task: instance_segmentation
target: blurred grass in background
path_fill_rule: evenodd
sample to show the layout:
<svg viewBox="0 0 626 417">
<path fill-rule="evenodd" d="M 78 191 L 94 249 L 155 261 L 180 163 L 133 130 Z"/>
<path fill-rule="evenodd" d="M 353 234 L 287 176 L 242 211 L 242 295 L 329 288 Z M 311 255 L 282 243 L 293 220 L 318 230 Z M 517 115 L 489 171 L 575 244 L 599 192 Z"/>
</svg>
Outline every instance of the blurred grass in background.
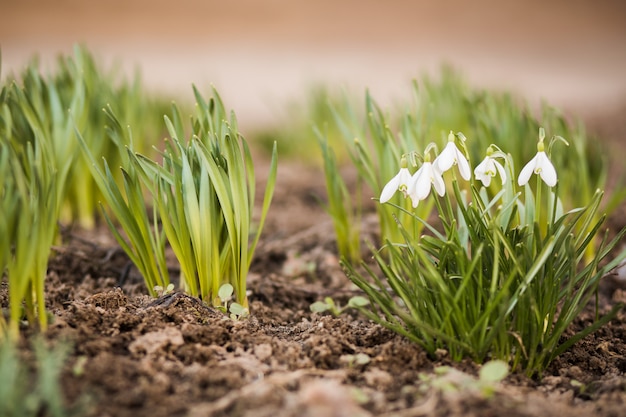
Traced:
<svg viewBox="0 0 626 417">
<path fill-rule="evenodd" d="M 36 58 L 19 74 L 9 74 L 3 77 L 6 91 L 3 102 L 12 119 L 10 126 L 4 116 L 5 135 L 15 146 L 22 147 L 28 142 L 44 141 L 49 144 L 57 170 L 67 165 L 67 172 L 60 183 L 61 209 L 60 221 L 65 224 L 76 222 L 84 228 L 93 228 L 97 219 L 97 205 L 102 196 L 90 175 L 85 175 L 89 170 L 84 159 L 77 157 L 79 152 L 74 130 L 75 126 L 86 139 L 94 155 L 107 158 L 114 167 L 121 163 L 117 146 L 106 133 L 105 127 L 108 121 L 103 109 L 109 106 L 122 115 L 122 124 L 135 126 L 135 147 L 143 152 L 151 153 L 151 146 L 156 144 L 164 132 L 162 118 L 169 108 L 169 102 L 144 90 L 139 73 L 131 81 L 126 78 L 119 68 L 104 69 L 84 46 L 76 46 L 72 56 L 59 55 L 55 69 L 48 74 L 43 74 Z"/>
<path fill-rule="evenodd" d="M 488 147 L 493 143 L 511 156 L 514 167 L 520 167 L 535 154 L 538 127 L 544 127 L 549 137 L 554 135 L 564 137 L 573 149 L 566 153 L 556 153 L 553 161 L 559 172 L 559 181 L 565 208 L 584 207 L 593 197 L 597 189 L 605 190 L 608 180 L 611 156 L 601 141 L 589 135 L 581 122 L 568 120 L 556 109 L 545 103 L 535 112 L 521 99 L 507 92 L 498 92 L 470 87 L 459 72 L 444 66 L 437 77 L 424 76 L 414 81 L 410 90 L 412 94 L 410 100 L 398 101 L 388 109 L 383 109 L 367 91 L 363 104 L 356 108 L 354 98 L 341 94 L 333 94 L 329 88 L 319 90 L 308 103 L 305 111 L 291 125 L 303 130 L 315 125 L 321 145 L 327 183 L 328 205 L 334 222 L 342 255 L 353 259 L 361 250 L 356 247 L 349 249 L 341 241 L 359 242 L 352 237 L 359 234 L 352 229 L 358 228 L 363 207 L 359 195 L 359 184 L 365 184 L 364 197 L 378 197 L 384 184 L 397 172 L 401 156 L 410 152 L 422 152 L 428 143 L 435 142 L 441 151 L 445 145 L 449 131 L 462 132 L 467 139 L 466 144 L 472 164 L 482 160 Z M 293 158 L 307 160 L 307 156 L 315 144 L 315 136 L 296 130 L 285 129 L 286 134 L 278 138 L 279 148 L 284 145 L 293 150 Z M 388 206 L 376 205 L 381 227 L 381 241 L 403 242 L 391 210 Z M 626 190 L 620 178 L 611 178 L 613 186 L 603 204 L 603 211 L 610 215 L 626 195 Z M 349 183 L 347 177 L 341 175 L 343 166 L 348 165 L 346 155 L 358 173 L 357 184 Z M 417 208 L 417 215 L 426 219 L 432 207 L 425 204 Z M 396 214 L 400 223 L 407 227 L 410 216 Z M 400 205 L 405 204 L 399 195 L 392 202 Z"/>
</svg>

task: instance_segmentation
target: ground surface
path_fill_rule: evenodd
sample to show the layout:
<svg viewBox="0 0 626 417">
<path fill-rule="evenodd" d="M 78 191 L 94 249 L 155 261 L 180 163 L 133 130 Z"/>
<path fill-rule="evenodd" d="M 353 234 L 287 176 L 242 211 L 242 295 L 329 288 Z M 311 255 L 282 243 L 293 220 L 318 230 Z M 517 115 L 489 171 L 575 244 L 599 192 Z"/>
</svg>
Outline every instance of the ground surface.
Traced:
<svg viewBox="0 0 626 417">
<path fill-rule="evenodd" d="M 319 174 L 286 164 L 284 179 L 275 198 L 272 214 L 252 268 L 249 282 L 252 318 L 241 322 L 232 321 L 190 297 L 177 293 L 156 300 L 146 295 L 139 277 L 132 268 L 124 283 L 119 282 L 129 262 L 104 229 L 95 233 L 65 231 L 66 243 L 55 251 L 47 284 L 48 305 L 55 317 L 46 338 L 54 341 L 69 340 L 74 346 L 61 383 L 70 401 L 88 398 L 87 415 L 98 416 L 439 416 L 592 416 L 620 416 L 626 401 L 626 310 L 600 332 L 588 337 L 555 360 L 541 380 L 533 380 L 517 374 L 510 375 L 489 400 L 470 387 L 453 392 L 441 392 L 420 380 L 420 374 L 431 375 L 436 366 L 449 365 L 465 373 L 451 376 L 457 382 L 476 375 L 478 367 L 471 362 L 451 363 L 443 352 L 438 360 L 430 360 L 422 349 L 356 315 L 347 314 L 337 317 L 309 312 L 310 304 L 330 295 L 343 304 L 355 291 L 339 268 L 329 221 L 312 196 L 323 192 Z M 609 278 L 602 284 L 601 303 L 604 309 L 626 299 L 625 287 Z M 590 308 L 573 324 L 572 331 L 588 325 L 594 316 Z M 356 363 L 358 354 L 367 354 L 368 363 Z M 297 210 L 302 216 L 283 215 Z M 292 169 L 300 170 L 300 175 L 289 175 Z"/>
<path fill-rule="evenodd" d="M 432 362 L 419 347 L 349 313 L 338 318 L 311 313 L 308 305 L 329 295 L 344 303 L 354 291 L 338 266 L 331 225 L 314 196 L 323 196 L 324 183 L 318 171 L 281 161 L 279 181 L 270 216 L 249 279 L 252 318 L 235 323 L 182 294 L 158 300 L 148 298 L 136 273 L 132 269 L 126 282 L 119 281 L 129 263 L 104 228 L 94 233 L 67 231 L 63 245 L 55 249 L 47 285 L 48 305 L 55 318 L 47 336 L 51 340 L 69 339 L 74 347 L 61 382 L 70 402 L 88 396 L 87 415 L 98 416 L 449 416 L 621 416 L 626 402 L 626 313 L 555 360 L 541 381 L 510 375 L 490 400 L 469 389 L 443 394 L 420 382 L 420 373 L 431 374 L 435 367 L 450 364 L 445 355 Z M 625 101 L 626 91 L 625 9 L 619 1 L 495 2 L 491 1 L 393 2 L 311 2 L 201 1 L 86 2 L 66 0 L 60 2 L 3 1 L 0 22 L 3 73 L 19 69 L 34 52 L 48 60 L 59 51 L 67 53 L 74 42 L 83 42 L 108 60 L 120 58 L 126 67 L 140 65 L 149 86 L 190 98 L 188 84 L 214 82 L 245 127 L 269 120 L 286 99 L 298 99 L 311 81 L 349 82 L 358 91 L 370 86 L 378 97 L 405 91 L 409 78 L 449 60 L 478 84 L 513 89 L 536 104 L 542 97 L 580 117 L 615 151 L 623 154 L 626 143 Z M 602 285 L 602 308 L 626 300 L 625 286 L 609 278 Z M 477 366 L 466 361 L 453 367 L 474 376 Z M 590 310 L 575 321 L 573 331 L 589 324 Z M 615 228 L 624 226 L 624 216 L 616 216 L 610 224 Z M 354 363 L 357 353 L 369 356 L 366 364 Z M 0 301 L 6 305 L 6 288 L 0 288 Z M 375 233 L 375 224 L 365 228 Z"/>
</svg>

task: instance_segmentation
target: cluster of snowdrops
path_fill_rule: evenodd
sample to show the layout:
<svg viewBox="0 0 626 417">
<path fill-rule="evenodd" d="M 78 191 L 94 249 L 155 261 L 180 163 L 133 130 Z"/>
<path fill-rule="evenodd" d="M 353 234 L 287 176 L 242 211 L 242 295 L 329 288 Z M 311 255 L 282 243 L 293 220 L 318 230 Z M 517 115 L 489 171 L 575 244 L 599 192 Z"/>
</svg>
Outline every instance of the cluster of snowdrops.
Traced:
<svg viewBox="0 0 626 417">
<path fill-rule="evenodd" d="M 558 355 L 582 338 L 610 320 L 620 308 L 620 304 L 592 325 L 566 339 L 561 338 L 565 331 L 597 292 L 599 281 L 624 260 L 624 252 L 604 262 L 624 234 L 623 229 L 614 240 L 596 238 L 604 219 L 597 215 L 603 192 L 598 189 L 586 206 L 565 211 L 558 190 L 557 172 L 549 156 L 553 144 L 568 141 L 556 135 L 546 145 L 544 129 L 540 127 L 536 153 L 516 176 L 512 157 L 493 144 L 488 147 L 484 159 L 473 169 L 476 181 L 472 181 L 465 134 L 451 132 L 441 153 L 436 156 L 436 144 L 429 143 L 421 156 L 414 152 L 402 154 L 399 172 L 383 186 L 379 201 L 393 208 L 401 241 L 384 238 L 380 248 L 371 247 L 377 269 L 365 261 L 358 264 L 344 258 L 343 263 L 348 276 L 368 297 L 368 306 L 361 302 L 350 304 L 372 320 L 418 343 L 434 356 L 444 348 L 455 361 L 470 357 L 480 363 L 493 359 L 499 359 L 530 375 L 540 373 Z M 398 191 L 412 202 L 410 207 L 394 197 Z M 412 175 L 409 166 L 416 167 L 421 158 L 421 165 Z M 429 207 L 436 208 L 437 217 L 434 221 Z M 422 201 L 427 210 L 416 210 Z M 534 185 L 530 180 L 534 173 L 537 179 Z M 470 182 L 459 182 L 455 165 L 462 180 Z M 450 183 L 443 180 L 451 175 Z"/>
<path fill-rule="evenodd" d="M 398 189 L 406 197 L 410 197 L 414 209 L 418 206 L 419 201 L 427 199 L 433 186 L 440 197 L 445 195 L 446 188 L 443 178 L 443 174 L 457 164 L 460 175 L 464 180 L 469 181 L 471 177 L 471 167 L 464 153 L 456 144 L 457 139 L 461 141 L 461 147 L 464 148 L 465 136 L 461 133 L 455 134 L 450 131 L 447 144 L 441 153 L 431 163 L 431 154 L 436 146 L 433 142 L 425 148 L 422 166 L 412 175 L 409 171 L 407 157 L 403 156 L 400 165 L 400 171 L 385 185 L 380 196 L 380 203 L 387 203 Z M 537 146 L 537 153 L 524 167 L 521 171 L 518 178 L 518 185 L 523 186 L 527 184 L 533 173 L 537 174 L 548 186 L 553 187 L 557 182 L 557 173 L 545 151 L 545 133 L 542 128 Z M 507 176 L 505 168 L 497 159 L 506 160 L 506 155 L 497 146 L 492 144 L 487 150 L 485 158 L 474 169 L 475 178 L 481 181 L 485 187 L 489 187 L 494 176 L 499 175 L 503 186 L 506 182 Z M 415 165 L 416 154 L 410 152 L 409 156 Z M 566 143 L 562 138 L 558 137 Z"/>
</svg>

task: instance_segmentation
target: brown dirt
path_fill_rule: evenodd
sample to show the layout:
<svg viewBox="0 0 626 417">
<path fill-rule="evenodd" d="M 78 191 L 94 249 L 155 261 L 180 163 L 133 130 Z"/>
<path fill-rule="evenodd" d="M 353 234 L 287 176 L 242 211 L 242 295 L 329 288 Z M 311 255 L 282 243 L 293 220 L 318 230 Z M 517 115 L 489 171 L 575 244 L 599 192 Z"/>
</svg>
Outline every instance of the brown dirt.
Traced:
<svg viewBox="0 0 626 417">
<path fill-rule="evenodd" d="M 460 380 L 476 374 L 479 367 L 471 362 L 451 363 L 442 351 L 439 360 L 431 361 L 420 347 L 350 312 L 337 317 L 309 312 L 310 304 L 330 294 L 341 304 L 356 292 L 339 268 L 330 222 L 312 195 L 324 196 L 320 172 L 285 163 L 270 218 L 249 278 L 252 318 L 238 322 L 227 318 L 193 298 L 178 292 L 155 300 L 144 294 L 142 280 L 104 229 L 92 233 L 64 230 L 65 243 L 53 252 L 47 284 L 47 302 L 54 319 L 45 337 L 52 341 L 68 340 L 74 346 L 62 376 L 62 387 L 69 404 L 87 400 L 86 415 L 93 416 L 402 416 L 591 416 L 621 416 L 626 398 L 626 312 L 622 311 L 613 322 L 556 359 L 540 381 L 515 374 L 508 376 L 491 399 L 470 387 L 453 392 L 439 391 L 421 380 L 421 375 L 433 375 L 433 368 L 447 364 L 462 372 L 451 376 Z M 626 299 L 624 285 L 614 281 L 603 284 L 602 301 L 604 308 Z M 591 307 L 572 325 L 572 330 L 584 328 L 593 318 Z M 355 355 L 366 354 L 370 361 L 365 364 L 354 363 Z M 298 170 L 300 175 L 287 175 L 292 170 Z"/>
</svg>

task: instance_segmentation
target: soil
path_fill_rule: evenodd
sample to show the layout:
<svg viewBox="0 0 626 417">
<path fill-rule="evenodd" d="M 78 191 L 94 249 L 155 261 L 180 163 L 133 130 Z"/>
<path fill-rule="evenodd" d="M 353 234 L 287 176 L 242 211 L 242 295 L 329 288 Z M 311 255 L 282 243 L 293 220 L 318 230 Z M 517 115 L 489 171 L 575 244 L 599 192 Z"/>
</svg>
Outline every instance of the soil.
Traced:
<svg viewBox="0 0 626 417">
<path fill-rule="evenodd" d="M 237 322 L 179 291 L 156 299 L 147 296 L 141 278 L 105 228 L 93 231 L 63 230 L 63 245 L 54 248 L 46 286 L 47 303 L 54 320 L 44 336 L 51 342 L 67 341 L 72 344 L 71 354 L 63 370 L 61 384 L 68 404 L 80 404 L 80 416 L 340 416 L 556 416 L 620 416 L 626 401 L 626 311 L 621 311 L 616 319 L 557 358 L 540 379 L 531 379 L 519 374 L 509 375 L 490 398 L 470 383 L 480 367 L 470 361 L 451 363 L 444 350 L 432 361 L 420 347 L 350 311 L 337 317 L 310 312 L 309 305 L 330 295 L 341 304 L 357 292 L 340 269 L 331 224 L 315 196 L 323 197 L 323 178 L 316 169 L 283 162 L 272 210 L 249 276 L 251 318 Z M 614 277 L 607 277 L 601 288 L 602 311 L 626 299 L 626 285 Z M 439 390 L 425 380 L 440 366 L 451 366 L 455 371 L 445 376 L 462 387 L 455 390 Z M 571 331 L 582 329 L 593 320 L 594 309 L 590 306 L 572 325 Z M 377 225 L 367 215 L 363 230 L 373 235 Z M 29 358 L 28 330 L 24 331 L 23 354 Z M 6 286 L 0 289 L 1 306 L 6 308 Z M 623 218 L 613 219 L 611 228 L 623 227 Z"/>
<path fill-rule="evenodd" d="M 421 348 L 350 311 L 337 317 L 310 312 L 309 305 L 329 295 L 342 304 L 357 292 L 340 269 L 331 224 L 316 198 L 324 198 L 324 180 L 319 170 L 281 159 L 275 197 L 249 276 L 251 318 L 235 322 L 193 298 L 177 292 L 157 299 L 147 296 L 141 278 L 105 227 L 93 231 L 63 230 L 63 244 L 54 248 L 45 293 L 53 322 L 44 337 L 52 343 L 67 341 L 72 347 L 60 381 L 68 405 L 80 405 L 79 414 L 89 416 L 231 416 L 280 417 L 313 416 L 346 417 L 375 416 L 623 416 L 626 403 L 626 310 L 622 310 L 614 320 L 555 359 L 541 379 L 510 374 L 489 397 L 469 383 L 480 367 L 470 361 L 452 363 L 444 351 L 433 361 Z M 97 48 L 101 55 L 129 60 L 141 56 L 148 85 L 189 92 L 189 82 L 204 82 L 209 72 L 243 121 L 262 122 L 272 115 L 256 96 L 288 98 L 303 91 L 300 72 L 325 78 L 355 79 L 359 88 L 411 77 L 426 64 L 431 70 L 450 57 L 476 82 L 515 89 L 527 98 L 547 97 L 551 103 L 576 110 L 591 132 L 599 135 L 615 155 L 623 154 L 626 144 L 623 7 L 617 2 L 552 2 L 540 13 L 541 2 L 507 4 L 505 18 L 496 18 L 494 2 L 423 2 L 400 2 L 394 7 L 377 6 L 379 2 L 322 2 L 326 8 L 347 4 L 327 13 L 317 3 L 257 9 L 258 2 L 191 2 L 193 7 L 171 7 L 171 1 L 101 2 L 87 6 L 72 0 L 60 2 L 8 2 L 0 28 L 5 68 L 17 70 L 35 52 L 50 57 L 79 40 Z M 626 281 L 610 275 L 601 282 L 600 305 L 603 312 L 626 299 Z M 456 390 L 439 390 L 427 381 L 441 365 L 455 369 L 445 377 L 462 387 Z M 595 314 L 591 305 L 571 326 L 572 333 L 589 325 Z M 624 206 L 606 223 L 615 232 L 626 225 Z M 25 329 L 22 350 L 25 360 L 32 358 L 31 331 Z M 365 215 L 364 237 L 376 235 L 376 220 Z M 7 290 L 4 282 L 0 287 L 0 308 L 7 308 Z M 321 70 L 317 62 L 336 62 L 334 71 Z M 478 17 L 489 17 L 489 26 L 480 22 Z"/>
</svg>

